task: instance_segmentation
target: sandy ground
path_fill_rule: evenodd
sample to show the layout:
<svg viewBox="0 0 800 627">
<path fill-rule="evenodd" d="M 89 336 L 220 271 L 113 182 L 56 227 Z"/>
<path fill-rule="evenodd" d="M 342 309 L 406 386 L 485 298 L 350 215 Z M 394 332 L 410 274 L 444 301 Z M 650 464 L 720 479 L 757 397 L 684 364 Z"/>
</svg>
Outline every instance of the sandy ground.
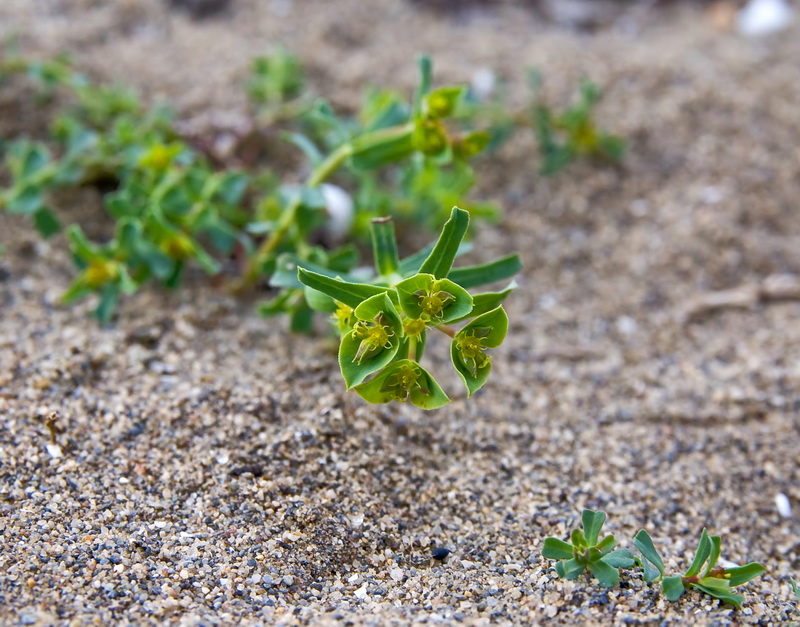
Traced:
<svg viewBox="0 0 800 627">
<path fill-rule="evenodd" d="M 476 68 L 491 68 L 510 82 L 512 99 L 521 103 L 526 66 L 541 67 L 550 99 L 565 102 L 583 75 L 607 89 L 598 114 L 605 127 L 630 139 L 630 154 L 622 170 L 581 165 L 547 181 L 537 176 L 533 141 L 523 133 L 487 162 L 481 190 L 507 209 L 503 223 L 478 234 L 476 260 L 517 248 L 525 260 L 520 289 L 509 301 L 511 329 L 484 394 L 428 414 L 407 406 L 371 407 L 344 393 L 334 357 L 325 339 L 289 336 L 280 321 L 258 319 L 250 302 L 235 301 L 199 281 L 176 293 L 145 291 L 124 302 L 115 325 L 101 329 L 89 318 L 90 302 L 66 309 L 57 300 L 72 276 L 63 238 L 42 243 L 25 222 L 0 215 L 0 528 L 0 620 L 5 624 L 469 624 L 785 624 L 800 618 L 787 578 L 800 576 L 800 362 L 800 301 L 775 298 L 774 275 L 800 276 L 800 107 L 800 26 L 764 40 L 750 40 L 713 28 L 697 6 L 631 11 L 592 34 L 552 26 L 519 4 L 473 5 L 460 13 L 430 12 L 405 2 L 239 0 L 224 14 L 198 22 L 156 0 L 2 0 L 0 35 L 16 34 L 23 53 L 41 58 L 66 50 L 93 76 L 131 84 L 151 99 L 168 99 L 186 118 L 208 111 L 235 113 L 246 107 L 241 84 L 251 58 L 281 43 L 301 55 L 315 90 L 351 108 L 368 82 L 411 88 L 417 52 L 431 52 L 440 81 L 468 81 Z M 701 528 L 723 535 L 723 557 L 739 563 L 759 560 L 769 572 L 743 589 L 747 600 L 739 612 L 693 592 L 670 604 L 637 576 L 607 592 L 590 580 L 562 581 L 539 552 L 546 535 L 566 536 L 583 507 L 602 508 L 623 547 L 640 527 L 647 526 L 674 572 L 686 570 Z M 40 116 L 18 94 L 0 94 L 3 133 L 36 132 Z M 743 290 L 748 305 L 685 319 L 693 300 L 728 288 Z M 61 457 L 49 454 L 46 416 L 57 410 Z M 795 515 L 780 517 L 773 500 L 778 492 L 788 496 Z M 431 559 L 434 546 L 454 551 L 444 562 Z"/>
</svg>

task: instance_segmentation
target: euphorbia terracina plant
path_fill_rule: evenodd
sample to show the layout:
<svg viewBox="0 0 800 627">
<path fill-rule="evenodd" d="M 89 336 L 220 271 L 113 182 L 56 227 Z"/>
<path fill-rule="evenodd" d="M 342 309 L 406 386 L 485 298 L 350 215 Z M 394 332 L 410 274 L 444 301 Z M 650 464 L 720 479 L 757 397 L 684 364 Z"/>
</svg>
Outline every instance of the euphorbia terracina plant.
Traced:
<svg viewBox="0 0 800 627">
<path fill-rule="evenodd" d="M 341 337 L 339 363 L 346 385 L 370 403 L 409 402 L 424 409 L 435 409 L 449 403 L 450 399 L 430 373 L 420 364 L 429 330 L 438 330 L 451 337 L 450 352 L 452 365 L 463 381 L 469 397 L 485 384 L 491 369 L 490 351 L 501 344 L 507 333 L 508 319 L 501 303 L 514 287 L 513 281 L 503 291 L 469 294 L 468 288 L 511 277 L 520 269 L 518 255 L 508 256 L 487 264 L 453 269 L 453 264 L 469 224 L 469 213 L 455 207 L 433 247 L 400 261 L 398 256 L 393 224 L 390 219 L 375 219 L 371 225 L 376 276 L 368 283 L 347 276 L 343 277 L 286 258 L 286 268 L 298 264 L 298 279 L 305 286 L 307 302 L 316 310 L 330 312 Z M 467 322 L 459 331 L 451 325 Z"/>
</svg>

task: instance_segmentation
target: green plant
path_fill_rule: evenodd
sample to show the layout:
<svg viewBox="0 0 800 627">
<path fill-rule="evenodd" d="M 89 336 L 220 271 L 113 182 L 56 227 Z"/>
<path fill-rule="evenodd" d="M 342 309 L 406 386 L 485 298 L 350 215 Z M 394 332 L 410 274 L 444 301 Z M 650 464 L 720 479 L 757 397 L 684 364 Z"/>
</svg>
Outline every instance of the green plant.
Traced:
<svg viewBox="0 0 800 627">
<path fill-rule="evenodd" d="M 513 283 L 502 291 L 470 294 L 468 288 L 512 277 L 520 268 L 519 258 L 514 254 L 483 265 L 452 268 L 469 224 L 469 212 L 454 207 L 434 245 L 402 260 L 398 256 L 393 222 L 389 219 L 375 219 L 372 224 L 375 275 L 368 281 L 361 277 L 336 275 L 321 268 L 305 265 L 296 258 L 282 258 L 280 280 L 290 283 L 292 270 L 296 267 L 297 279 L 305 288 L 307 302 L 315 309 L 331 313 L 340 335 L 339 364 L 346 385 L 370 403 L 409 402 L 424 409 L 435 409 L 451 401 L 431 374 L 420 365 L 429 329 L 435 329 L 451 337 L 450 349 L 452 365 L 463 381 L 469 397 L 485 384 L 491 369 L 491 358 L 486 351 L 500 346 L 507 332 L 508 320 L 501 303 L 514 287 Z M 451 325 L 464 322 L 464 326 L 457 332 Z"/>
<path fill-rule="evenodd" d="M 664 567 L 649 535 L 645 530 L 638 531 L 635 542 L 644 557 L 645 581 L 661 581 L 663 591 L 668 600 L 675 601 L 680 598 L 687 589 L 692 588 L 706 593 L 724 602 L 740 607 L 744 597 L 733 592 L 733 588 L 744 584 L 766 571 L 760 564 L 752 563 L 739 567 L 726 568 L 716 565 L 720 556 L 721 536 L 710 536 L 703 528 L 695 556 L 687 571 L 683 575 L 664 577 Z"/>
<path fill-rule="evenodd" d="M 582 82 L 580 90 L 580 99 L 558 114 L 537 95 L 533 108 L 533 128 L 536 135 L 542 162 L 539 173 L 550 174 L 558 172 L 578 158 L 592 158 L 613 163 L 619 162 L 625 154 L 626 144 L 623 138 L 601 131 L 594 117 L 594 109 L 601 96 L 599 88 L 591 82 Z M 533 72 L 531 81 L 534 88 L 537 92 L 541 81 L 538 75 Z"/>
<path fill-rule="evenodd" d="M 792 588 L 794 594 L 797 599 L 798 602 L 800 602 L 800 588 L 799 590 L 798 585 L 796 582 L 793 578 L 790 578 L 790 584 Z"/>
<path fill-rule="evenodd" d="M 549 559 L 560 560 L 556 565 L 557 575 L 569 579 L 575 579 L 586 569 L 590 570 L 604 587 L 612 587 L 619 582 L 619 568 L 629 568 L 635 565 L 642 568 L 644 581 L 648 583 L 661 583 L 664 595 L 671 601 L 677 601 L 688 588 L 696 589 L 739 608 L 744 596 L 732 592 L 733 588 L 744 584 L 766 571 L 764 567 L 756 563 L 751 563 L 744 566 L 727 568 L 717 565 L 720 555 L 721 537 L 711 536 L 703 529 L 694 559 L 685 575 L 664 577 L 665 569 L 663 561 L 647 531 L 643 529 L 634 536 L 634 544 L 641 554 L 641 558 L 624 549 L 612 550 L 617 545 L 613 535 L 606 536 L 602 541 L 598 541 L 600 531 L 605 521 L 605 513 L 584 510 L 582 517 L 584 530 L 573 530 L 570 543 L 551 537 L 545 540 L 542 556 Z"/>
<path fill-rule="evenodd" d="M 586 570 L 590 571 L 603 587 L 612 587 L 618 584 L 620 576 L 619 568 L 627 568 L 634 565 L 634 555 L 626 549 L 614 549 L 617 540 L 610 534 L 600 540 L 600 532 L 606 520 L 605 513 L 585 509 L 582 513 L 583 530 L 573 529 L 569 543 L 554 537 L 545 538 L 542 556 L 548 559 L 559 560 L 556 565 L 556 572 L 562 577 L 573 580 Z"/>
</svg>

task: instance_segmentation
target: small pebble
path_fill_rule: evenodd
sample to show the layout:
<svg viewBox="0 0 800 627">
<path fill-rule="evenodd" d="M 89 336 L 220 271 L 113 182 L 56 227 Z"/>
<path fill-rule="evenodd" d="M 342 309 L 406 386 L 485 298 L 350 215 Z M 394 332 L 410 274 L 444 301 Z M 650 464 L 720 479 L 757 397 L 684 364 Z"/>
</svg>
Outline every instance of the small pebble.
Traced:
<svg viewBox="0 0 800 627">
<path fill-rule="evenodd" d="M 450 549 L 443 547 L 437 547 L 432 550 L 431 554 L 434 559 L 442 561 L 446 559 L 448 555 L 452 552 Z"/>
</svg>

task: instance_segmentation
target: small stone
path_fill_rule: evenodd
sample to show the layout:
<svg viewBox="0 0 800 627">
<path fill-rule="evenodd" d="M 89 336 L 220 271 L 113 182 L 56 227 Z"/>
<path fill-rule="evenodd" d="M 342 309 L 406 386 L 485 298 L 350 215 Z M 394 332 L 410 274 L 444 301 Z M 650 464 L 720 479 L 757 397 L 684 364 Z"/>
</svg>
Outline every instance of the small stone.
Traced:
<svg viewBox="0 0 800 627">
<path fill-rule="evenodd" d="M 774 501 L 779 514 L 784 518 L 791 518 L 792 514 L 791 504 L 787 496 L 783 493 L 779 493 L 775 495 Z"/>
<path fill-rule="evenodd" d="M 434 559 L 441 561 L 445 560 L 452 551 L 445 547 L 437 547 L 432 550 L 431 554 Z"/>
</svg>

